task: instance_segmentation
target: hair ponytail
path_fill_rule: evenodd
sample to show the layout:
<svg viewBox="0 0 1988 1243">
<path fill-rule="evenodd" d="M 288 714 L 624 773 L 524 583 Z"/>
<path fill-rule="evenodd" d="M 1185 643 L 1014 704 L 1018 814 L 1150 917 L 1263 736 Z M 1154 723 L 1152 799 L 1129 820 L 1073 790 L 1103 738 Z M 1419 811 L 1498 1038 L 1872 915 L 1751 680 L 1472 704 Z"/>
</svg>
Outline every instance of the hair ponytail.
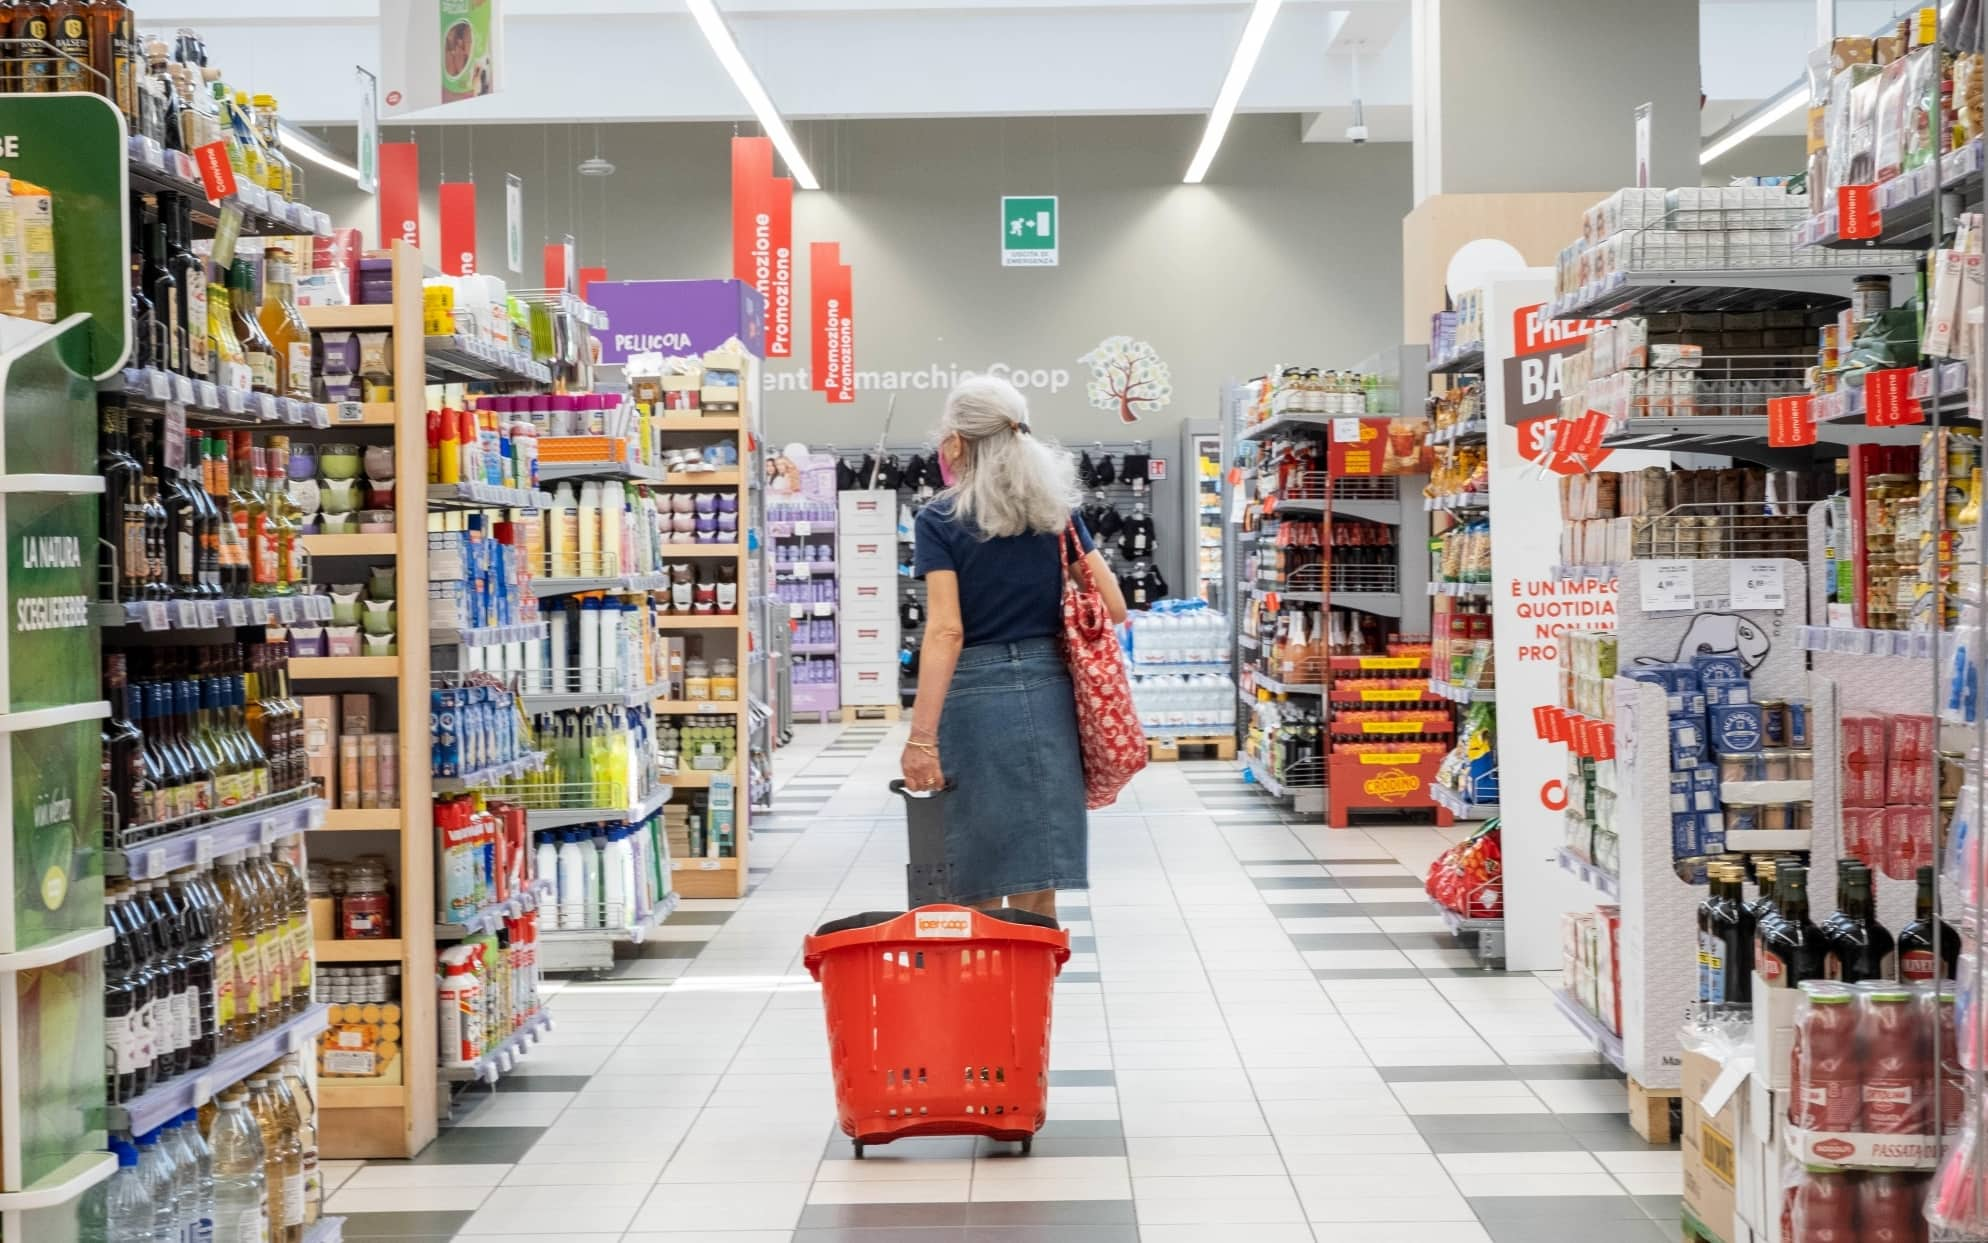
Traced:
<svg viewBox="0 0 1988 1243">
<path fill-rule="evenodd" d="M 1065 526 L 1078 501 L 1075 465 L 1067 450 L 1030 432 L 1026 400 L 1012 384 L 996 376 L 980 375 L 965 380 L 948 394 L 940 423 L 941 439 L 958 434 L 965 450 L 956 465 L 957 482 L 944 493 L 955 513 L 989 537 L 1058 532 Z"/>
</svg>

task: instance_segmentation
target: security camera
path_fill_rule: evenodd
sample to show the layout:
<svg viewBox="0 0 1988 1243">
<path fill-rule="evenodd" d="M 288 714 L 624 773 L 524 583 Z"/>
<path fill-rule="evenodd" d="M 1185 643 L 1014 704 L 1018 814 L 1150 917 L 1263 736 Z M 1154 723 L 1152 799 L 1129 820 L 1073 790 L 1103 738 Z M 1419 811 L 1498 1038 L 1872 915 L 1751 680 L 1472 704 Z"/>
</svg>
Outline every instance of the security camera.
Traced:
<svg viewBox="0 0 1988 1243">
<path fill-rule="evenodd" d="M 1364 125 L 1352 125 L 1347 128 L 1345 135 L 1348 141 L 1356 145 L 1365 144 L 1368 140 L 1369 134 L 1368 127 Z"/>
</svg>

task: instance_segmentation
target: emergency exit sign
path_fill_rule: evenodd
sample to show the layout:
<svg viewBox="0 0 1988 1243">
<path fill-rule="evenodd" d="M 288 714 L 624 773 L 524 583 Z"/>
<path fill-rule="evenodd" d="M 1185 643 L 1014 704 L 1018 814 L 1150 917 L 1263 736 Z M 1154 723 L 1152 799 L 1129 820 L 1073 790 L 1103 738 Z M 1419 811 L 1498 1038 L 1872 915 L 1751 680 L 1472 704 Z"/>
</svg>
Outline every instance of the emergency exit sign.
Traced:
<svg viewBox="0 0 1988 1243">
<path fill-rule="evenodd" d="M 1059 251 L 1058 197 L 1054 196 L 1003 196 L 1002 201 L 1001 257 L 1003 266 L 1057 266 Z"/>
</svg>

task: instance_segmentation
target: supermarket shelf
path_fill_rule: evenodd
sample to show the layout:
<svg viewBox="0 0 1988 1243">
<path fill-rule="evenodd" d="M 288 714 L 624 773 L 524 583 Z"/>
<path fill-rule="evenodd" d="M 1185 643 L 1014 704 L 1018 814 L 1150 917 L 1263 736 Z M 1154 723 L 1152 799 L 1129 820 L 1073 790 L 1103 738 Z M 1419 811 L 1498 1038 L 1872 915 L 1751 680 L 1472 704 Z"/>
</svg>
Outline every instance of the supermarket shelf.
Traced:
<svg viewBox="0 0 1988 1243">
<path fill-rule="evenodd" d="M 626 707 L 634 707 L 654 701 L 668 692 L 668 680 L 623 690 L 603 691 L 540 692 L 522 694 L 518 697 L 524 710 L 529 713 L 549 712 L 596 705 L 617 704 Z"/>
<path fill-rule="evenodd" d="M 1701 416 L 1628 418 L 1604 436 L 1603 443 L 1607 447 L 1711 453 L 1757 457 L 1763 453 L 1788 453 L 1810 460 L 1814 453 L 1805 447 L 1781 449 L 1768 446 L 1768 416 Z M 1923 432 L 1918 426 L 1869 427 L 1861 423 L 1819 422 L 1816 426 L 1817 442 L 1837 444 L 1864 443 L 1897 445 L 1918 444 Z"/>
<path fill-rule="evenodd" d="M 568 594 L 602 592 L 613 594 L 624 594 L 664 589 L 668 584 L 666 573 L 655 574 L 557 578 L 533 578 L 531 585 L 535 596 L 542 599 Z"/>
<path fill-rule="evenodd" d="M 1923 412 L 1930 413 L 1935 410 L 1950 416 L 1979 417 L 1969 412 L 1968 367 L 1964 360 L 1942 362 L 1937 368 L 1922 368 L 1914 371 L 1911 395 L 1921 403 Z M 1819 440 L 1826 435 L 1833 439 L 1841 433 L 1835 425 L 1848 424 L 1857 428 L 1860 433 L 1866 431 L 1867 393 L 1860 384 L 1816 397 L 1813 410 Z"/>
<path fill-rule="evenodd" d="M 1278 414 L 1242 430 L 1238 434 L 1239 440 L 1251 440 L 1263 437 L 1302 431 L 1322 435 L 1335 417 L 1358 417 L 1354 416 L 1338 416 L 1309 412 L 1287 412 Z"/>
<path fill-rule="evenodd" d="M 402 812 L 399 808 L 376 809 L 333 809 L 326 810 L 323 823 L 317 826 L 318 831 L 398 831 L 402 823 Z"/>
<path fill-rule="evenodd" d="M 1849 299 L 1854 279 L 1868 275 L 1911 276 L 1918 257 L 1909 252 L 1890 252 L 1865 265 L 1817 266 L 1805 265 L 1691 269 L 1655 268 L 1619 269 L 1605 280 L 1547 303 L 1547 313 L 1554 318 L 1611 318 L 1671 311 L 1755 311 L 1812 306 L 1822 299 Z"/>
<path fill-rule="evenodd" d="M 1427 370 L 1431 373 L 1458 372 L 1481 372 L 1484 365 L 1484 346 L 1479 342 L 1459 349 L 1449 355 L 1429 360 Z"/>
<path fill-rule="evenodd" d="M 1454 817 L 1467 820 L 1485 820 L 1499 815 L 1499 805 L 1495 803 L 1470 803 L 1448 787 L 1432 781 L 1427 788 L 1432 801 L 1451 812 Z"/>
<path fill-rule="evenodd" d="M 195 221 L 209 231 L 216 226 L 220 206 L 230 204 L 242 212 L 241 233 L 245 236 L 328 235 L 331 230 L 330 217 L 306 205 L 269 194 L 260 187 L 243 183 L 240 191 L 218 206 L 210 200 L 191 157 L 183 153 L 162 150 L 157 142 L 135 134 L 127 139 L 129 189 L 135 193 L 177 192 L 189 201 Z"/>
<path fill-rule="evenodd" d="M 98 386 L 101 393 L 122 394 L 127 405 L 150 410 L 163 410 L 170 406 L 183 407 L 189 422 L 247 427 L 296 426 L 323 430 L 331 425 L 331 409 L 318 403 L 228 388 L 157 368 L 129 368 L 105 378 Z"/>
<path fill-rule="evenodd" d="M 645 918 L 621 927 L 601 928 L 541 928 L 538 934 L 539 970 L 543 972 L 601 971 L 611 969 L 614 963 L 614 946 L 622 944 L 642 945 L 645 941 L 649 930 L 661 924 L 678 909 L 681 898 L 672 890 L 662 898 Z"/>
<path fill-rule="evenodd" d="M 307 325 L 312 331 L 374 329 L 391 329 L 394 324 L 394 305 L 390 302 L 372 304 L 307 306 L 298 307 Z"/>
<path fill-rule="evenodd" d="M 222 627 L 331 620 L 333 603 L 325 594 L 300 596 L 202 601 L 100 602 L 93 606 L 95 622 L 104 628 L 136 625 L 147 632 L 214 629 Z"/>
<path fill-rule="evenodd" d="M 1237 635 L 1237 641 L 1240 647 L 1251 649 L 1259 647 L 1259 639 L 1255 636 L 1245 634 Z"/>
<path fill-rule="evenodd" d="M 670 798 L 673 792 L 667 784 L 632 806 L 546 809 L 527 810 L 528 827 L 535 831 L 601 823 L 640 823 L 658 811 Z"/>
<path fill-rule="evenodd" d="M 839 644 L 834 642 L 820 643 L 798 642 L 790 644 L 789 649 L 790 653 L 797 655 L 836 655 L 839 650 Z"/>
<path fill-rule="evenodd" d="M 1433 896 L 1424 895 L 1453 935 L 1474 934 L 1497 936 L 1501 941 L 1506 923 L 1503 919 L 1470 918 L 1438 902 Z M 1502 955 L 1492 953 L 1493 957 Z"/>
<path fill-rule="evenodd" d="M 427 488 L 427 499 L 430 506 L 526 508 L 543 507 L 550 503 L 550 496 L 531 489 L 503 487 L 482 482 L 464 482 L 450 484 L 430 484 Z"/>
<path fill-rule="evenodd" d="M 736 629 L 739 619 L 736 613 L 731 614 L 696 614 L 690 615 L 666 614 L 657 619 L 657 625 L 663 629 L 678 628 Z"/>
<path fill-rule="evenodd" d="M 321 1217 L 319 1221 L 307 1227 L 304 1237 L 304 1243 L 342 1243 L 345 1217 Z M 396 1086 L 392 1089 L 396 1095 L 392 1104 L 399 1104 L 403 1088 Z"/>
<path fill-rule="evenodd" d="M 670 432 L 700 432 L 707 431 L 736 432 L 742 430 L 742 421 L 736 413 L 716 416 L 686 415 L 671 415 L 651 419 L 652 430 Z"/>
<path fill-rule="evenodd" d="M 549 367 L 515 350 L 493 346 L 476 339 L 459 335 L 426 336 L 424 343 L 429 383 L 475 382 L 479 381 L 546 384 L 552 382 Z"/>
<path fill-rule="evenodd" d="M 115 1158 L 109 1152 L 91 1151 L 74 1155 L 22 1190 L 0 1193 L 0 1213 L 12 1218 L 36 1210 L 74 1204 L 88 1191 L 111 1178 L 117 1168 Z M 71 1238 L 66 1231 L 56 1231 Z"/>
<path fill-rule="evenodd" d="M 1274 507 L 1276 514 L 1280 517 L 1286 514 L 1308 515 L 1313 514 L 1323 514 L 1328 508 L 1328 499 L 1321 496 L 1300 496 L 1296 497 L 1276 497 Z"/>
<path fill-rule="evenodd" d="M 405 1104 L 405 1085 L 355 1082 L 342 1077 L 323 1076 L 318 1081 L 318 1100 L 320 1109 L 400 1108 Z"/>
<path fill-rule="evenodd" d="M 1325 593 L 1320 591 L 1290 590 L 1275 584 L 1266 585 L 1259 583 L 1249 588 L 1250 594 L 1259 597 L 1275 595 L 1282 601 L 1288 603 L 1325 603 Z"/>
<path fill-rule="evenodd" d="M 722 857 L 718 858 L 671 858 L 670 865 L 672 871 L 737 871 L 739 866 L 739 860 L 735 857 Z"/>
<path fill-rule="evenodd" d="M 738 542 L 720 543 L 670 542 L 660 545 L 661 555 L 676 557 L 735 557 L 742 551 Z M 788 565 L 778 564 L 775 569 L 787 569 Z M 834 563 L 822 563 L 832 570 Z"/>
<path fill-rule="evenodd" d="M 1432 596 L 1446 596 L 1456 598 L 1476 598 L 1489 599 L 1492 594 L 1492 585 L 1488 583 L 1471 583 L 1438 581 L 1427 584 L 1427 593 Z"/>
<path fill-rule="evenodd" d="M 379 427 L 392 427 L 397 423 L 398 407 L 393 402 L 367 403 L 349 402 L 335 403 L 331 408 L 331 421 L 334 427 L 362 426 Z"/>
<path fill-rule="evenodd" d="M 1844 249 L 1892 248 L 1927 244 L 1929 237 L 1934 196 L 1934 167 L 1930 163 L 1876 186 L 1875 196 L 1880 214 L 1880 233 L 1869 239 L 1841 239 L 1838 214 L 1834 204 L 1794 228 L 1795 244 Z M 1978 139 L 1943 156 L 1940 172 L 1941 191 L 1959 195 L 1963 202 L 1978 203 L 1982 195 L 1983 143 Z M 1949 228 L 1952 224 L 1952 211 L 1943 213 Z"/>
<path fill-rule="evenodd" d="M 1627 1072 L 1622 1037 L 1610 1031 L 1578 1002 L 1561 989 L 1553 988 L 1551 992 L 1556 1006 L 1577 1030 L 1586 1036 L 1598 1053 L 1618 1070 Z"/>
<path fill-rule="evenodd" d="M 562 462 L 541 460 L 538 471 L 540 483 L 547 484 L 565 480 L 610 479 L 639 482 L 660 482 L 666 477 L 664 473 L 643 463 L 614 460 Z"/>
<path fill-rule="evenodd" d="M 1251 670 L 1252 684 L 1254 688 L 1269 691 L 1276 694 L 1325 695 L 1326 687 L 1322 684 L 1285 683 L 1264 672 Z"/>
<path fill-rule="evenodd" d="M 542 1009 L 503 1042 L 475 1061 L 464 1065 L 443 1065 L 438 1076 L 445 1081 L 495 1083 L 515 1067 L 552 1027 L 552 1019 L 548 1010 Z"/>
<path fill-rule="evenodd" d="M 1606 563 L 1593 564 L 1555 564 L 1552 572 L 1557 581 L 1583 581 L 1591 579 L 1603 581 L 1613 581 L 1619 577 L 1619 566 Z"/>
<path fill-rule="evenodd" d="M 434 646 L 488 647 L 517 642 L 530 642 L 547 637 L 549 630 L 548 622 L 541 621 L 514 625 L 430 631 L 430 643 Z"/>
<path fill-rule="evenodd" d="M 312 557 L 364 556 L 371 557 L 395 557 L 399 546 L 398 536 L 392 533 L 378 534 L 321 534 L 300 536 L 300 543 Z"/>
<path fill-rule="evenodd" d="M 657 700 L 654 704 L 654 710 L 658 715 L 677 714 L 722 715 L 736 715 L 742 710 L 739 701 L 705 701 Z"/>
<path fill-rule="evenodd" d="M 718 769 L 681 769 L 672 774 L 665 774 L 663 779 L 677 789 L 705 789 L 710 787 L 717 776 L 732 775 L 732 764 Z"/>
<path fill-rule="evenodd" d="M 542 899 L 554 891 L 554 883 L 548 878 L 536 878 L 525 891 L 502 902 L 488 904 L 471 913 L 463 921 L 438 923 L 435 928 L 436 940 L 459 940 L 485 933 L 495 933 L 501 930 L 506 922 L 538 908 Z"/>
<path fill-rule="evenodd" d="M 502 763 L 454 776 L 433 776 L 432 789 L 436 794 L 464 792 L 481 788 L 509 778 L 521 776 L 540 767 L 546 756 L 539 752 L 530 752 Z"/>
<path fill-rule="evenodd" d="M 309 798 L 238 814 L 122 850 L 107 850 L 104 855 L 105 874 L 138 881 L 156 879 L 178 869 L 203 865 L 219 855 L 266 843 L 323 826 L 327 809 L 323 799 Z"/>
<path fill-rule="evenodd" d="M 1492 503 L 1487 492 L 1468 492 L 1424 497 L 1424 511 L 1435 512 L 1477 511 L 1488 509 Z"/>
<path fill-rule="evenodd" d="M 674 472 L 661 475 L 657 481 L 666 486 L 705 487 L 723 490 L 738 488 L 741 483 L 741 473 L 735 468 L 724 468 L 715 470 Z"/>
<path fill-rule="evenodd" d="M 1495 702 L 1496 696 L 1495 688 L 1481 687 L 1469 687 L 1439 679 L 1432 678 L 1428 684 L 1432 693 L 1442 698 L 1460 703 L 1480 703 Z"/>
<path fill-rule="evenodd" d="M 1604 895 L 1619 901 L 1621 896 L 1620 882 L 1618 877 L 1580 857 L 1568 848 L 1562 847 L 1557 853 L 1560 868 L 1581 879 Z"/>
<path fill-rule="evenodd" d="M 1332 607 L 1351 609 L 1388 616 L 1399 617 L 1403 611 L 1403 597 L 1397 592 L 1344 591 L 1334 590 L 1329 593 Z"/>
<path fill-rule="evenodd" d="M 812 520 L 800 519 L 769 520 L 766 527 L 769 537 L 776 539 L 812 536 L 816 534 L 830 534 L 836 530 L 836 522 L 831 519 Z M 804 532 L 797 529 L 802 527 L 809 528 Z"/>
<path fill-rule="evenodd" d="M 1838 655 L 1892 657 L 1931 660 L 1938 654 L 1938 636 L 1930 632 L 1803 626 L 1800 632 L 1803 650 Z"/>
<path fill-rule="evenodd" d="M 1230 673 L 1230 665 L 1226 662 L 1180 663 L 1142 663 L 1135 660 L 1129 665 L 1132 676 L 1219 674 Z"/>
<path fill-rule="evenodd" d="M 378 657 L 292 657 L 289 663 L 290 677 L 296 681 L 355 679 L 397 679 L 400 673 L 401 662 L 398 656 Z"/>
<path fill-rule="evenodd" d="M 155 1129 L 179 1114 L 199 1108 L 224 1089 L 239 1082 L 266 1065 L 288 1053 L 307 1049 L 328 1023 L 328 1006 L 315 1003 L 279 1026 L 219 1054 L 209 1066 L 174 1078 L 129 1101 L 109 1107 L 109 1129 L 138 1135 Z"/>
<path fill-rule="evenodd" d="M 353 939 L 349 940 L 317 940 L 314 946 L 314 961 L 318 963 L 391 963 L 404 961 L 403 942 L 399 939 Z"/>
</svg>

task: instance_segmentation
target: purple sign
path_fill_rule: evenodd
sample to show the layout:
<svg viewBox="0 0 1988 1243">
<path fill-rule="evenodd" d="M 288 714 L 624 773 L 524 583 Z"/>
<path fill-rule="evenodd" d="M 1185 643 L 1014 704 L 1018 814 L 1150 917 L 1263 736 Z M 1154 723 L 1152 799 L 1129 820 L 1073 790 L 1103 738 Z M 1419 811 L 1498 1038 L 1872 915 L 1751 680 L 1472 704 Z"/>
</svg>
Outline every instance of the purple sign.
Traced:
<svg viewBox="0 0 1988 1243">
<path fill-rule="evenodd" d="M 641 281 L 596 281 L 589 284 L 587 300 L 606 314 L 609 326 L 602 336 L 602 362 L 612 365 L 624 365 L 630 355 L 650 352 L 679 356 L 700 355 L 736 336 L 753 356 L 764 357 L 764 299 L 749 285 L 736 280 L 649 280 Z"/>
</svg>

